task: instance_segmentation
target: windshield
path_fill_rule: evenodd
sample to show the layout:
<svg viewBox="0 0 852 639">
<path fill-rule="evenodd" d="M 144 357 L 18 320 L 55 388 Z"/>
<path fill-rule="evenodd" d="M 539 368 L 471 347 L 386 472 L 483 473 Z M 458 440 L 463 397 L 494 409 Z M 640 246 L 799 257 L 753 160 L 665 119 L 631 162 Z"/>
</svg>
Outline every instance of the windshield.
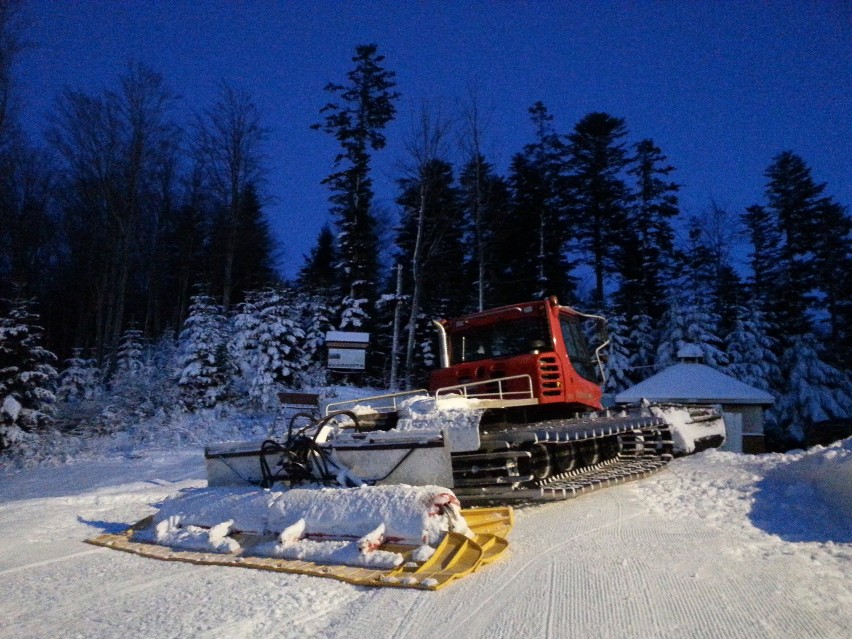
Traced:
<svg viewBox="0 0 852 639">
<path fill-rule="evenodd" d="M 594 382 L 599 380 L 599 370 L 595 363 L 595 359 L 585 334 L 579 318 L 571 315 L 561 314 L 559 318 L 565 344 L 569 359 L 574 369 L 581 377 Z"/>
<path fill-rule="evenodd" d="M 545 318 L 540 317 L 526 317 L 514 320 L 501 322 L 485 326 L 473 327 L 452 331 L 449 336 L 451 365 L 466 362 L 538 352 L 552 351 L 552 344 Z"/>
</svg>

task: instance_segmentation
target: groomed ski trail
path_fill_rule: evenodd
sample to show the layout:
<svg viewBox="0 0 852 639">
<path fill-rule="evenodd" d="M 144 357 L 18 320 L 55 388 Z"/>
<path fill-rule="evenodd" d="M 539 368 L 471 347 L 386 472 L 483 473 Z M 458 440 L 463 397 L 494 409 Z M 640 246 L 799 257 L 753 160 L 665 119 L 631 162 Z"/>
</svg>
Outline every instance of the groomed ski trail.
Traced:
<svg viewBox="0 0 852 639">
<path fill-rule="evenodd" d="M 85 546 L 83 540 L 107 529 L 127 525 L 154 511 L 154 503 L 181 489 L 204 484 L 200 454 L 184 452 L 81 464 L 0 476 L 0 572 L 4 579 L 4 596 L 0 601 L 0 639 L 58 636 L 115 639 L 128 636 L 187 637 L 246 636 L 425 639 L 434 637 L 516 639 L 521 636 L 562 637 L 635 637 L 710 638 L 846 637 L 852 622 L 852 545 L 833 541 L 790 543 L 755 526 L 749 519 L 767 461 L 719 454 L 677 460 L 656 476 L 568 501 L 519 509 L 507 554 L 480 572 L 436 593 L 355 587 L 331 580 L 239 569 L 167 563 Z"/>
</svg>

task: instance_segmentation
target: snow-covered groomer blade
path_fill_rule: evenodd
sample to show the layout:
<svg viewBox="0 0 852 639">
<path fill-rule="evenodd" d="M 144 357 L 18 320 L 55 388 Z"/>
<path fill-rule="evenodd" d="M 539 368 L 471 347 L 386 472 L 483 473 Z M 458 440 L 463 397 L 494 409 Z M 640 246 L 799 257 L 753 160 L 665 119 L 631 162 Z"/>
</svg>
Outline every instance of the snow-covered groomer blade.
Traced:
<svg viewBox="0 0 852 639">
<path fill-rule="evenodd" d="M 675 455 L 686 455 L 721 446 L 725 443 L 727 435 L 725 422 L 721 411 L 718 407 L 677 404 L 653 404 L 643 403 L 644 409 L 667 422 L 671 431 Z"/>
<path fill-rule="evenodd" d="M 212 565 L 228 565 L 329 577 L 362 585 L 437 589 L 493 561 L 508 546 L 505 537 L 514 522 L 510 508 L 487 509 L 473 513 L 469 525 L 454 495 L 442 488 L 431 486 L 364 487 L 351 489 L 296 489 L 280 492 L 227 488 L 201 489 L 167 500 L 157 514 L 138 523 L 125 533 L 100 536 L 88 542 L 154 558 Z"/>
</svg>

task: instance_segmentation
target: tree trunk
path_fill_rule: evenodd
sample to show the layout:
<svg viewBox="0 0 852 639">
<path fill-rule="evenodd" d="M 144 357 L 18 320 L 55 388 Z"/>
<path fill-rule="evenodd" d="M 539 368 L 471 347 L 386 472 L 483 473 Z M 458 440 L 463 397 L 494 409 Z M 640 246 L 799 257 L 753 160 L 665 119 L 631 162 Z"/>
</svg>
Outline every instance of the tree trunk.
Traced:
<svg viewBox="0 0 852 639">
<path fill-rule="evenodd" d="M 427 186 L 424 179 L 420 186 L 420 204 L 418 212 L 417 229 L 413 254 L 411 262 L 412 290 L 408 328 L 408 334 L 406 350 L 405 371 L 405 389 L 411 389 L 411 374 L 414 364 L 414 353 L 417 321 L 422 283 L 421 266 L 421 258 L 423 229 L 425 221 L 426 195 Z"/>
<path fill-rule="evenodd" d="M 396 284 L 396 295 L 394 313 L 391 355 L 391 365 L 389 386 L 391 390 L 398 390 L 399 347 L 400 338 L 401 307 L 402 285 L 402 265 L 398 264 L 396 268 L 397 273 Z"/>
</svg>

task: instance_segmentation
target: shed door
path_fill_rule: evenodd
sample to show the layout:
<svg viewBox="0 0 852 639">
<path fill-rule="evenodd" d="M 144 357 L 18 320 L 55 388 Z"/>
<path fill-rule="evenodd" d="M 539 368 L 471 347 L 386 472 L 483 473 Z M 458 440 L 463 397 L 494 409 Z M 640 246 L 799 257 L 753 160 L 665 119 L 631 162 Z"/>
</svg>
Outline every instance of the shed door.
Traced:
<svg viewBox="0 0 852 639">
<path fill-rule="evenodd" d="M 726 429 L 726 440 L 724 444 L 720 449 L 727 451 L 739 453 L 743 452 L 742 444 L 743 440 L 743 422 L 741 414 L 729 412 L 723 412 L 723 417 Z"/>
</svg>

